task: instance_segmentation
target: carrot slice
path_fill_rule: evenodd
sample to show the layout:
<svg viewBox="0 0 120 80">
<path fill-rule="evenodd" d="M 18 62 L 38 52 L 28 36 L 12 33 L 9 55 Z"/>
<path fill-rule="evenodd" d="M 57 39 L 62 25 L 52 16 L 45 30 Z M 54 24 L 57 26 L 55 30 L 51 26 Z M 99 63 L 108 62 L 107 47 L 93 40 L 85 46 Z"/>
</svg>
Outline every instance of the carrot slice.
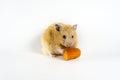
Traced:
<svg viewBox="0 0 120 80">
<path fill-rule="evenodd" d="M 65 50 L 64 50 L 63 54 L 63 58 L 66 60 L 69 60 L 74 59 L 80 57 L 81 53 L 81 50 L 77 48 L 69 48 Z"/>
</svg>

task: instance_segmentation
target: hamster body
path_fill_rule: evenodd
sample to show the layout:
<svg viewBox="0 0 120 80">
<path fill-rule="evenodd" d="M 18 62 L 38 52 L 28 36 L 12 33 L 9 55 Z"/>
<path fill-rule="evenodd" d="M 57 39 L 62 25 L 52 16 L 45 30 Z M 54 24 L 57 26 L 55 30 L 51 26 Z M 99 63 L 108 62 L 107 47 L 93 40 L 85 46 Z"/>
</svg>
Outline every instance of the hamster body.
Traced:
<svg viewBox="0 0 120 80">
<path fill-rule="evenodd" d="M 62 23 L 56 23 L 52 24 L 46 29 L 42 35 L 41 40 L 42 45 L 42 49 L 43 53 L 51 56 L 56 55 L 56 56 L 58 55 L 62 55 L 64 50 L 65 49 L 70 47 L 74 47 L 74 49 L 77 45 L 77 36 L 76 31 L 77 25 L 70 25 Z"/>
</svg>

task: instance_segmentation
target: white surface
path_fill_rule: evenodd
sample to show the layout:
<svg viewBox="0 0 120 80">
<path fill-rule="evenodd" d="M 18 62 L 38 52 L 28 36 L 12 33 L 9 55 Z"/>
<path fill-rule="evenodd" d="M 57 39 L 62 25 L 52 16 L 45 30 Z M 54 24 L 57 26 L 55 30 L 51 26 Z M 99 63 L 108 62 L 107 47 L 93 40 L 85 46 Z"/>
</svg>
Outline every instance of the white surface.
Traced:
<svg viewBox="0 0 120 80">
<path fill-rule="evenodd" d="M 120 24 L 120 4 L 119 6 L 120 1 L 118 0 L 68 0 L 66 1 L 62 0 L 58 1 L 52 0 L 42 0 L 44 1 L 38 0 L 0 0 L 0 80 L 57 80 L 55 79 L 62 80 L 98 80 L 120 80 Z M 41 55 L 40 48 L 40 35 L 49 24 L 54 22 L 62 22 L 70 24 L 78 24 L 77 32 L 79 37 L 79 47 L 82 51 L 82 56 L 78 59 L 73 60 L 69 61 L 65 61 L 60 58 L 56 59 L 57 58 L 52 58 Z"/>
</svg>

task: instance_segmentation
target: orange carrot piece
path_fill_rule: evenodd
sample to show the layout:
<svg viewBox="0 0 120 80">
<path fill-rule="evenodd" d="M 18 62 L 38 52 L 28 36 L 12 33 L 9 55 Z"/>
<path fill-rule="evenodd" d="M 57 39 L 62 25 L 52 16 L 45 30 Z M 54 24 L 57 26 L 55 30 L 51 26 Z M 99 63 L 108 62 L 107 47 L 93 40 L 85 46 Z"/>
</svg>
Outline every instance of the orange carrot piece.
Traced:
<svg viewBox="0 0 120 80">
<path fill-rule="evenodd" d="M 65 50 L 64 50 L 63 54 L 63 58 L 66 60 L 69 60 L 74 59 L 80 57 L 81 53 L 81 50 L 77 48 L 69 48 Z"/>
</svg>

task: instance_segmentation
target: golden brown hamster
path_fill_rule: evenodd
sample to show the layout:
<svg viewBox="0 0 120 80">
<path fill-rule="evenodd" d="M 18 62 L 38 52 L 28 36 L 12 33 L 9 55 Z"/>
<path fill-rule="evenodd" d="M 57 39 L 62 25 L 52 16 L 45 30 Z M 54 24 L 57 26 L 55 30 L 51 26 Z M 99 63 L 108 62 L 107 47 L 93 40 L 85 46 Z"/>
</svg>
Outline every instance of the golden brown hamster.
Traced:
<svg viewBox="0 0 120 80">
<path fill-rule="evenodd" d="M 76 31 L 77 25 L 72 25 L 61 23 L 54 23 L 52 24 L 46 29 L 42 35 L 41 40 L 42 45 L 42 49 L 43 53 L 51 56 L 55 56 L 62 55 L 64 50 L 64 49 L 73 47 L 74 49 L 77 45 L 77 36 Z"/>
</svg>

